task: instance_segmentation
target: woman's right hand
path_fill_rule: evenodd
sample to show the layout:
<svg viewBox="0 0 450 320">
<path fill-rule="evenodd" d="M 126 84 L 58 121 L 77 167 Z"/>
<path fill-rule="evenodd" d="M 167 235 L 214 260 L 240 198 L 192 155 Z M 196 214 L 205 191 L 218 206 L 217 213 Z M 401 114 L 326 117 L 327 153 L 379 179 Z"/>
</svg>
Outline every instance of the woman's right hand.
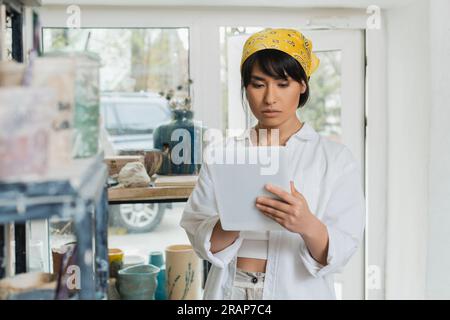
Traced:
<svg viewBox="0 0 450 320">
<path fill-rule="evenodd" d="M 210 251 L 214 254 L 221 251 L 226 248 L 233 244 L 235 240 L 239 237 L 240 231 L 229 231 L 223 230 L 221 225 L 220 218 L 214 227 L 211 237 L 210 241 L 211 243 Z"/>
</svg>

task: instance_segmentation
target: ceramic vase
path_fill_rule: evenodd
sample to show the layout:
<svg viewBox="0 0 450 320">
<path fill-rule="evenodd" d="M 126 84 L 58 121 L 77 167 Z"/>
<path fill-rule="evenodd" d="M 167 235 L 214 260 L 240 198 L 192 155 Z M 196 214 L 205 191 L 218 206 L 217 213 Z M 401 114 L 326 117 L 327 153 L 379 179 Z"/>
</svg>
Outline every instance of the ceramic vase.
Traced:
<svg viewBox="0 0 450 320">
<path fill-rule="evenodd" d="M 108 250 L 109 262 L 109 276 L 112 278 L 117 278 L 117 274 L 119 270 L 123 268 L 123 261 L 124 253 L 121 249 L 113 248 Z"/>
<path fill-rule="evenodd" d="M 191 245 L 173 245 L 167 247 L 165 251 L 166 255 L 166 278 L 167 296 L 169 300 L 194 300 L 201 299 L 202 266 L 201 261 L 195 253 Z"/>
<path fill-rule="evenodd" d="M 160 268 L 160 270 L 157 277 L 158 283 L 155 295 L 155 299 L 158 300 L 166 300 L 167 298 L 166 287 L 166 269 L 163 252 L 159 251 L 154 251 L 150 253 L 149 258 L 149 264 L 155 265 L 156 266 Z"/>
<path fill-rule="evenodd" d="M 198 174 L 201 164 L 203 133 L 207 128 L 193 121 L 193 111 L 189 110 L 180 110 L 176 109 L 172 111 L 172 121 L 166 124 L 162 124 L 156 128 L 153 134 L 154 143 L 154 147 L 164 152 L 162 164 L 157 173 L 163 175 Z M 174 132 L 178 129 L 184 129 L 181 131 Z M 183 149 L 181 146 L 187 146 Z"/>
</svg>

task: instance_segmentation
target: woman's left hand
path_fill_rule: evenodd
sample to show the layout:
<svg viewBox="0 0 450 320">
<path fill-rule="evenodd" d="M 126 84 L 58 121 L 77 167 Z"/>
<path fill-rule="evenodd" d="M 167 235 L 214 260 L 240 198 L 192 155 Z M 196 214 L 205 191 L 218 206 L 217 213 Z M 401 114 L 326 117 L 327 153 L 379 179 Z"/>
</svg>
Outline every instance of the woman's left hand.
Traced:
<svg viewBox="0 0 450 320">
<path fill-rule="evenodd" d="M 281 188 L 274 185 L 268 184 L 265 187 L 268 191 L 278 196 L 282 201 L 268 197 L 262 196 L 256 198 L 256 206 L 262 213 L 271 218 L 288 230 L 302 235 L 308 232 L 316 217 L 311 213 L 306 200 L 302 194 L 296 190 L 293 181 L 290 181 L 291 193 L 287 192 Z"/>
</svg>

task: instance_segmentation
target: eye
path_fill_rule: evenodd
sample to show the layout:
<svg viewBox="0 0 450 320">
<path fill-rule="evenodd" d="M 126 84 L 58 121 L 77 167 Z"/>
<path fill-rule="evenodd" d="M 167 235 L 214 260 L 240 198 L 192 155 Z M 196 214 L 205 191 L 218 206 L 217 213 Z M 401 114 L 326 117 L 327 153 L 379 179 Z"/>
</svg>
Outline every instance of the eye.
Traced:
<svg viewBox="0 0 450 320">
<path fill-rule="evenodd" d="M 282 82 L 284 83 L 279 83 L 279 86 L 282 87 L 288 87 L 289 86 L 289 82 Z"/>
<path fill-rule="evenodd" d="M 251 83 L 252 87 L 256 88 L 260 88 L 264 86 L 262 85 L 264 84 L 254 83 L 255 82 Z"/>
</svg>

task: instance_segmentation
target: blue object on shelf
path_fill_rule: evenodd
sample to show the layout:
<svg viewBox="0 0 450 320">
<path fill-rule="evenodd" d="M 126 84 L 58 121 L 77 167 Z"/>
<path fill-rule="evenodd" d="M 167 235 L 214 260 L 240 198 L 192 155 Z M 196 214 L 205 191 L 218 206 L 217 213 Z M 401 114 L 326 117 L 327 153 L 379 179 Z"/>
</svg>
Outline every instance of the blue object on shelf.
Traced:
<svg viewBox="0 0 450 320">
<path fill-rule="evenodd" d="M 182 110 L 176 109 L 172 111 L 172 121 L 166 124 L 163 124 L 156 128 L 153 134 L 154 144 L 154 148 L 164 151 L 164 158 L 161 167 L 157 173 L 163 175 L 196 174 L 200 171 L 202 153 L 203 131 L 207 128 L 193 121 L 193 112 L 190 110 Z M 172 152 L 181 158 L 179 162 L 173 159 Z M 183 131 L 173 132 L 178 129 L 184 129 Z M 182 148 L 182 146 L 187 146 L 187 148 Z M 174 137 L 171 135 L 175 132 Z M 187 143 L 182 145 L 179 143 Z"/>
<path fill-rule="evenodd" d="M 159 251 L 154 251 L 150 253 L 149 259 L 149 263 L 156 266 L 160 268 L 160 270 L 157 277 L 158 283 L 155 295 L 155 300 L 167 300 L 166 281 L 166 270 L 163 252 Z"/>
</svg>

